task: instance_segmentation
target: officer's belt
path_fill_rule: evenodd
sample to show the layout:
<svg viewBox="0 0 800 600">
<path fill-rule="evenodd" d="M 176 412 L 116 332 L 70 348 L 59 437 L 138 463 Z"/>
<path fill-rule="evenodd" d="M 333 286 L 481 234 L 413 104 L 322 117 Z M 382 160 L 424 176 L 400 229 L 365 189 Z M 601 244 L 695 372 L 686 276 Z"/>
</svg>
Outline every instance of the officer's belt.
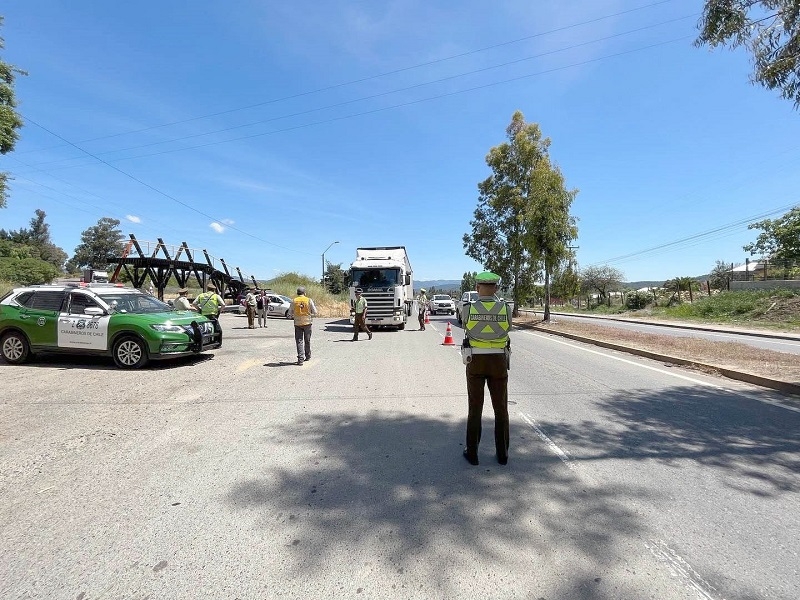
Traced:
<svg viewBox="0 0 800 600">
<path fill-rule="evenodd" d="M 505 348 L 480 348 L 471 346 L 472 354 L 502 354 L 505 352 Z"/>
</svg>

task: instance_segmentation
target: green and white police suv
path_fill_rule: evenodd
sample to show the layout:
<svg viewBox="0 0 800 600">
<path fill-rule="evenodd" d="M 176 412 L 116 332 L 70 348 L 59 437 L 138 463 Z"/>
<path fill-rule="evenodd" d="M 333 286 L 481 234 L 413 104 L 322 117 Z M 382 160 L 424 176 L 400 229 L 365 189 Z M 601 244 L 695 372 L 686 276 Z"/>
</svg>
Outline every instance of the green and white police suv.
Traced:
<svg viewBox="0 0 800 600">
<path fill-rule="evenodd" d="M 183 356 L 221 347 L 221 334 L 215 332 L 213 324 L 209 319 L 191 311 L 175 311 L 167 304 L 139 290 L 112 284 L 82 284 L 78 285 L 44 285 L 15 288 L 0 299 L 0 355 L 8 363 L 21 364 L 37 352 L 52 352 L 111 356 L 118 367 L 133 369 L 143 367 L 148 361 Z"/>
</svg>

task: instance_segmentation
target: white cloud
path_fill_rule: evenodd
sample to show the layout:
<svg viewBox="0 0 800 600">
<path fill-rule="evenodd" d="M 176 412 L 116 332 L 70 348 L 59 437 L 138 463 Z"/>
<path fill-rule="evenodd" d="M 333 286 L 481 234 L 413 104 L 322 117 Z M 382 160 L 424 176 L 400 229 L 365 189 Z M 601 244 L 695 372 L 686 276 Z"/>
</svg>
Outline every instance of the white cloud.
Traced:
<svg viewBox="0 0 800 600">
<path fill-rule="evenodd" d="M 137 216 L 133 215 L 125 215 L 127 216 L 125 218 L 129 221 L 133 223 L 141 223 L 141 218 Z"/>
<path fill-rule="evenodd" d="M 217 222 L 213 222 L 209 225 L 214 231 L 218 233 L 222 233 L 224 232 L 226 228 L 221 224 Z"/>
<path fill-rule="evenodd" d="M 230 226 L 234 224 L 235 222 L 234 220 L 230 219 L 222 219 L 221 222 L 226 225 Z"/>
</svg>

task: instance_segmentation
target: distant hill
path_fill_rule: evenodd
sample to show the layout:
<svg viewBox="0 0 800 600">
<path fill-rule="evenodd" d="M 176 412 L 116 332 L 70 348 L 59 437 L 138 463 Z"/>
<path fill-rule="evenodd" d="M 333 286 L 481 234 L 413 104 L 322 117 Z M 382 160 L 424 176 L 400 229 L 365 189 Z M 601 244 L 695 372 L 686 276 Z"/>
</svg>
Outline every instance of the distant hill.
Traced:
<svg viewBox="0 0 800 600">
<path fill-rule="evenodd" d="M 460 290 L 461 280 L 422 280 L 414 282 L 414 289 L 418 290 L 423 287 L 427 289 L 434 288 L 438 290 Z M 629 289 L 638 289 L 650 287 L 662 287 L 666 280 L 644 280 L 642 281 L 625 282 L 622 288 Z M 709 275 L 695 277 L 695 279 L 702 282 L 708 279 Z"/>
<path fill-rule="evenodd" d="M 461 284 L 461 280 L 422 280 L 413 282 L 415 290 L 419 290 L 421 288 L 434 288 L 438 290 L 460 290 Z"/>
</svg>

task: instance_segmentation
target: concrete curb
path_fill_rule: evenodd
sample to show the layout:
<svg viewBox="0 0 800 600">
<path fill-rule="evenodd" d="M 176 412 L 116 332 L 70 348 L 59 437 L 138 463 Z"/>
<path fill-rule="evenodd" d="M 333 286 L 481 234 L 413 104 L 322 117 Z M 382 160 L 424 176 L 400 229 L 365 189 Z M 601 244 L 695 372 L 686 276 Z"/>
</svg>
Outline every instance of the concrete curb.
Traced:
<svg viewBox="0 0 800 600">
<path fill-rule="evenodd" d="M 556 331 L 533 324 L 520 324 L 515 323 L 514 327 L 522 329 L 529 329 L 607 348 L 663 362 L 702 369 L 711 371 L 732 379 L 775 390 L 788 395 L 797 396 L 800 400 L 800 385 L 768 378 L 723 367 L 638 349 L 564 332 Z"/>
<path fill-rule="evenodd" d="M 734 334 L 777 339 L 783 339 L 800 342 L 800 334 L 794 334 L 778 332 L 763 331 L 758 331 L 728 327 L 728 328 L 711 325 L 675 323 L 663 321 L 652 321 L 611 316 L 587 315 L 572 313 L 563 313 L 550 311 L 551 316 L 557 316 L 572 317 L 600 321 L 605 320 L 671 328 Z M 524 312 L 528 313 L 533 312 L 537 314 L 542 311 L 537 312 L 526 309 L 520 309 L 520 312 Z"/>
</svg>

